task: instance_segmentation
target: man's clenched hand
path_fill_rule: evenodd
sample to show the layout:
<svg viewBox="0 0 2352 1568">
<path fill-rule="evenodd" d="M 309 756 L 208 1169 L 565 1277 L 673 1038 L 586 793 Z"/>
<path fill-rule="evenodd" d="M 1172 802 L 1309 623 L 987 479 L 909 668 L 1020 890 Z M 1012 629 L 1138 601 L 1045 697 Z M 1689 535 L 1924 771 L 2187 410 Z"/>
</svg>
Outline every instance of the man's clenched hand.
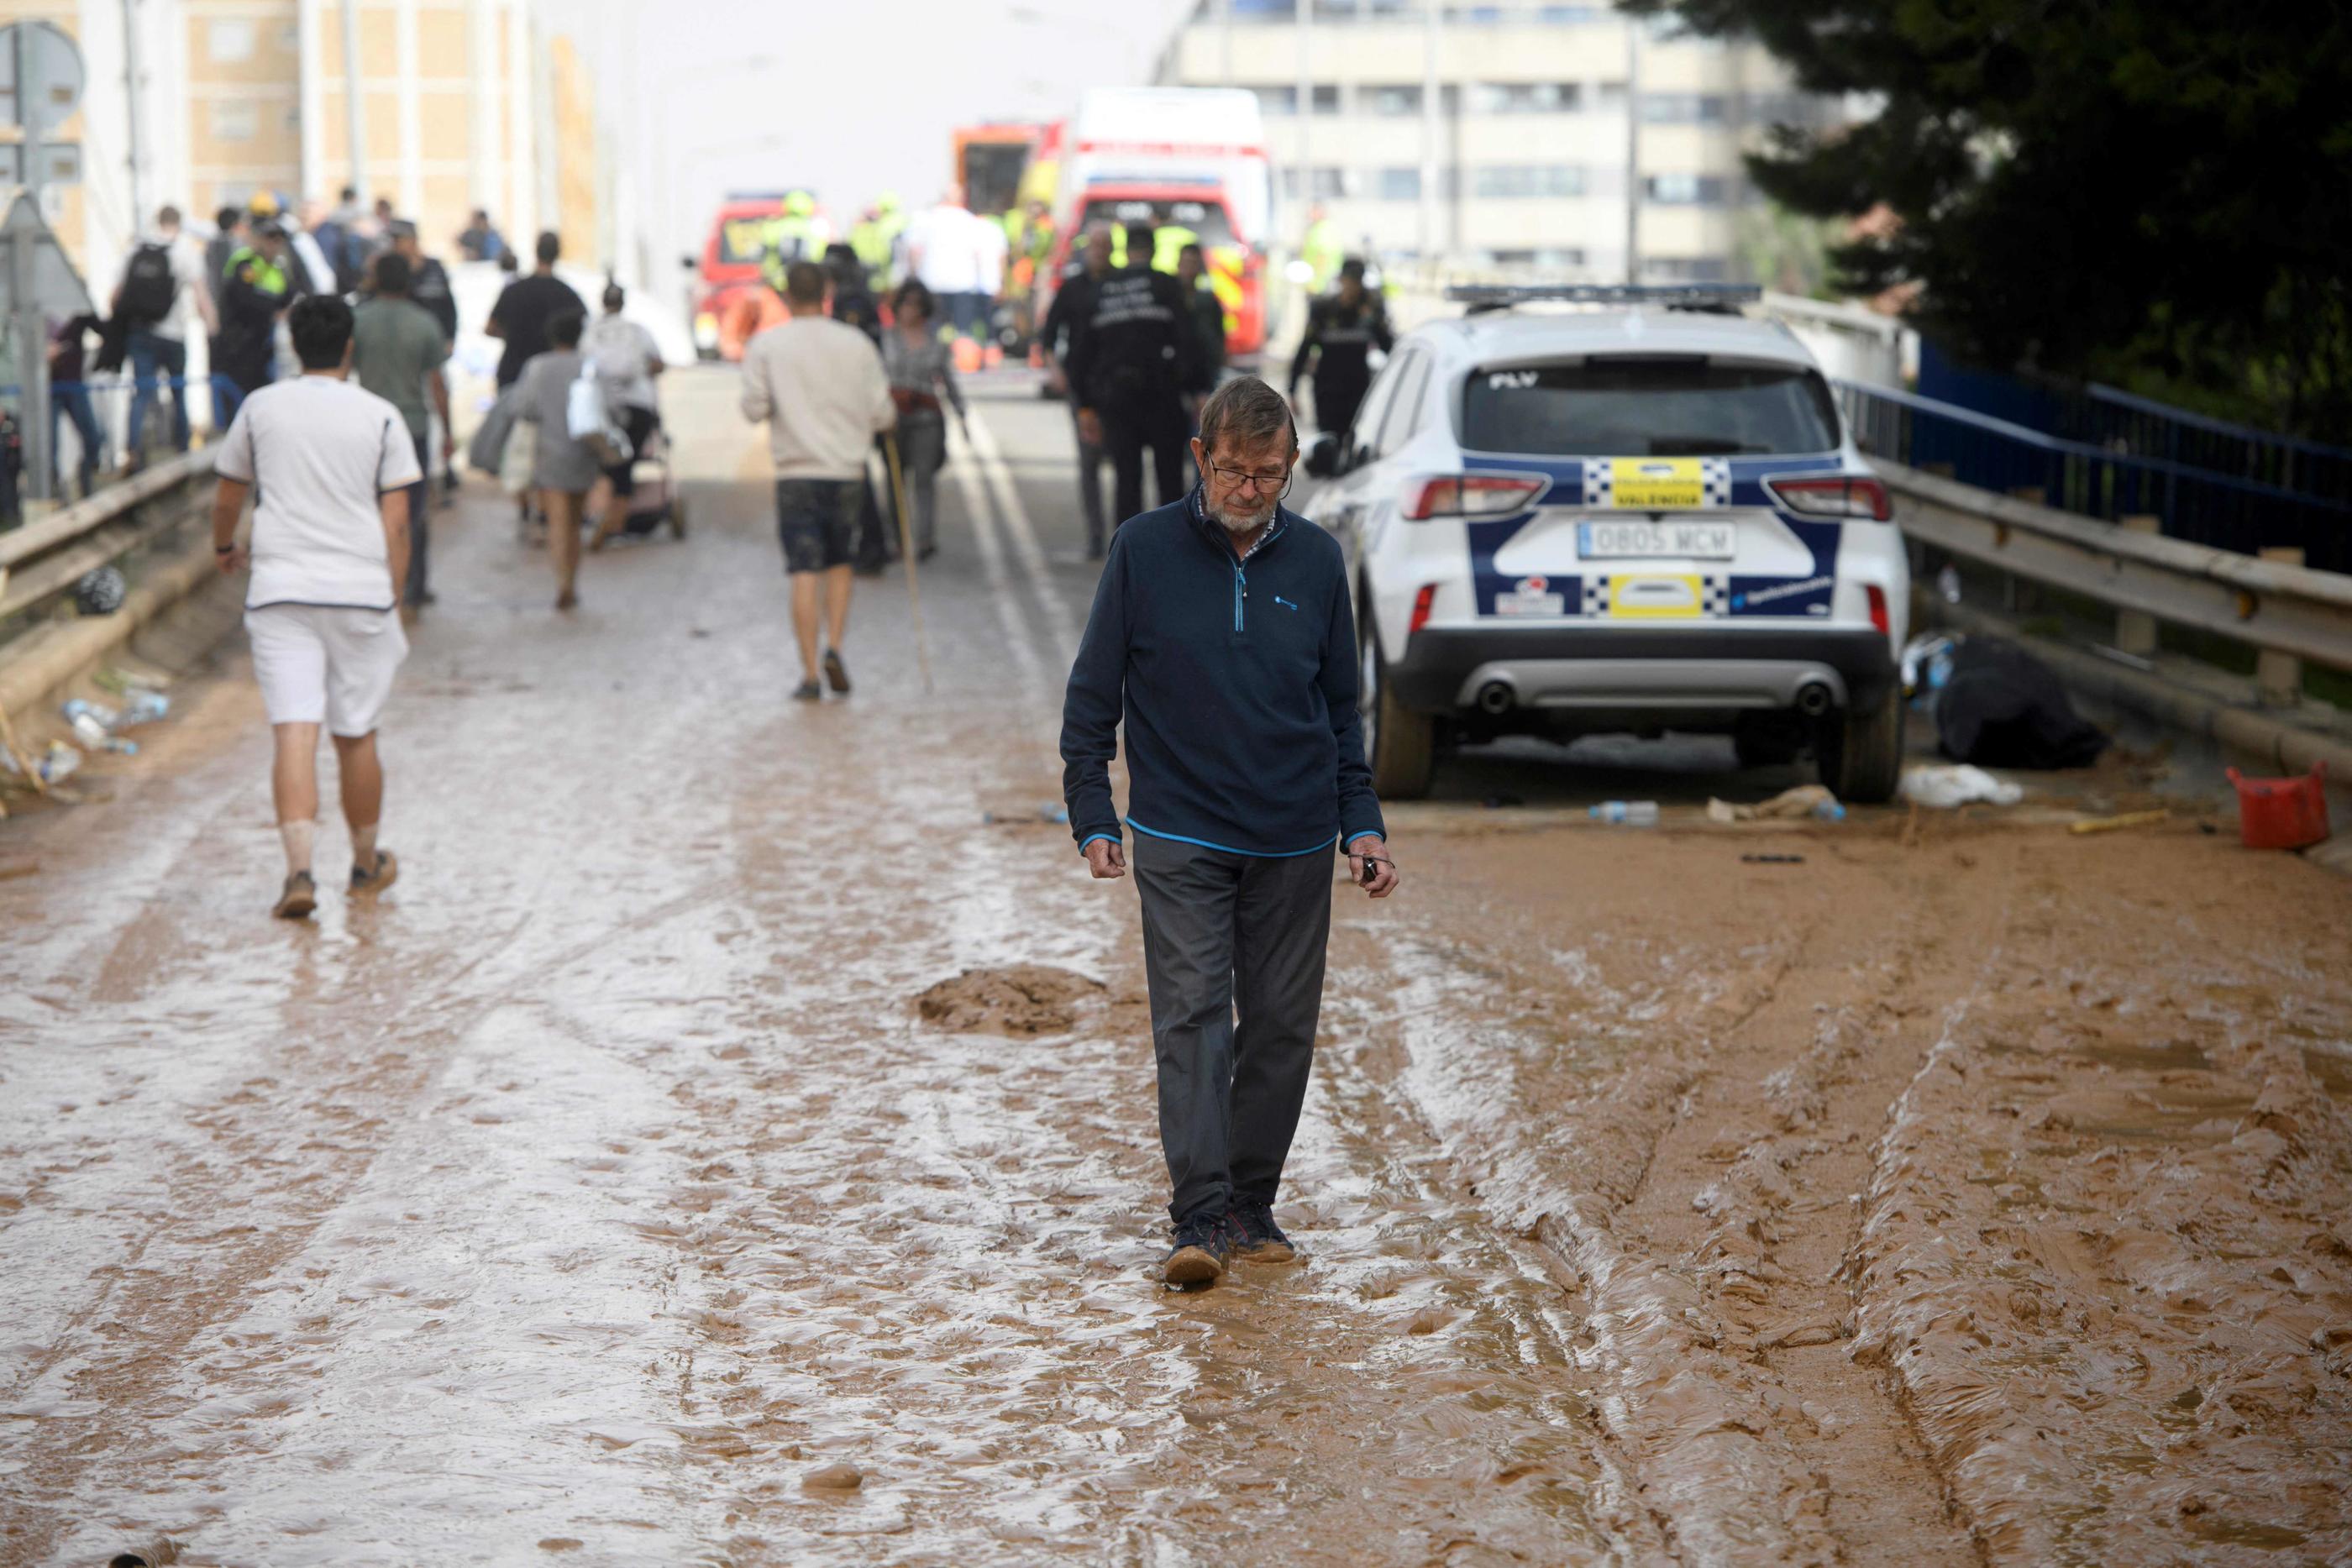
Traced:
<svg viewBox="0 0 2352 1568">
<path fill-rule="evenodd" d="M 1117 841 L 1099 837 L 1085 845 L 1084 854 L 1091 874 L 1097 880 L 1117 879 L 1125 876 L 1126 863 L 1122 843 Z"/>
<path fill-rule="evenodd" d="M 1397 887 L 1400 877 L 1384 841 L 1378 835 L 1363 834 L 1349 842 L 1347 851 L 1351 881 L 1363 887 L 1372 898 L 1384 898 Z M 1364 878 L 1368 862 L 1376 873 L 1369 883 Z"/>
</svg>

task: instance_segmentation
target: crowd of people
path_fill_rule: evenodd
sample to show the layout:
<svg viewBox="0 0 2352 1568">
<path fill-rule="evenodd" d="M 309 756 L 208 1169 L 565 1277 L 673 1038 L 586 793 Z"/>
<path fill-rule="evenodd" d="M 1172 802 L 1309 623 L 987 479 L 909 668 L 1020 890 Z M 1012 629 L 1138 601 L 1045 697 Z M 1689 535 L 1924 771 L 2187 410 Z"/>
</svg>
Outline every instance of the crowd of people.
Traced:
<svg viewBox="0 0 2352 1568">
<path fill-rule="evenodd" d="M 1154 269 L 1158 236 L 1129 232 L 1122 267 L 1108 232 L 1089 235 L 1046 330 L 1080 436 L 1115 469 L 1117 529 L 1105 537 L 1096 494 L 1092 545 L 1108 557 L 1066 688 L 1061 747 L 1072 835 L 1095 879 L 1138 878 L 1170 1189 L 1171 1243 L 1160 1270 L 1171 1287 L 1213 1283 L 1235 1259 L 1279 1264 L 1297 1256 L 1274 1211 L 1318 1030 L 1333 853 L 1374 899 L 1399 885 L 1362 747 L 1351 601 L 1339 545 L 1282 505 L 1300 445 L 1289 400 L 1255 376 L 1222 378 L 1223 318 L 1203 307 L 1197 246 L 1178 246 L 1173 271 Z M 373 900 L 399 878 L 398 858 L 377 840 L 385 789 L 377 724 L 407 646 L 399 605 L 422 601 L 432 415 L 446 424 L 448 336 L 419 301 L 408 257 L 388 246 L 367 263 L 355 309 L 339 291 L 310 291 L 285 311 L 299 375 L 249 388 L 218 451 L 213 538 L 225 571 L 250 569 L 245 621 L 274 741 L 272 789 L 287 868 L 274 913 L 299 920 L 316 910 L 317 751 L 322 727 L 337 749 L 353 900 Z M 857 551 L 880 530 L 867 471 L 878 443 L 907 543 L 919 559 L 937 547 L 933 480 L 945 455 L 947 416 L 968 416 L 952 355 L 960 309 L 917 275 L 877 299 L 856 247 L 843 244 L 777 269 L 779 320 L 751 336 L 741 353 L 740 409 L 769 439 L 778 531 L 805 703 L 853 691 L 845 644 Z M 652 391 L 661 357 L 609 286 L 597 320 L 555 272 L 561 245 L 548 233 L 490 312 L 508 444 L 524 456 L 557 576 L 557 611 L 572 610 L 591 491 L 624 486 L 632 455 L 660 437 Z M 1292 381 L 1312 363 L 1319 396 L 1345 401 L 1356 352 L 1384 341 L 1386 326 L 1356 272 L 1318 311 Z M 1123 733 L 1131 790 L 1123 820 L 1108 778 Z M 259 254 L 227 266 L 233 286 L 258 288 Z M 1142 507 L 1144 451 L 1150 450 L 1159 506 Z M 257 507 L 248 546 L 239 535 L 247 503 Z"/>
<path fill-rule="evenodd" d="M 299 368 L 285 323 L 290 306 L 303 298 L 330 295 L 356 298 L 373 292 L 375 270 L 387 256 L 405 263 L 405 298 L 436 323 L 445 342 L 456 340 L 457 308 L 446 267 L 424 252 L 415 223 L 398 217 L 388 200 L 363 206 L 348 187 L 335 204 L 311 201 L 290 208 L 266 192 L 242 205 L 222 206 L 202 234 L 173 205 L 164 205 L 127 253 L 107 308 L 53 322 L 47 350 L 51 385 L 52 453 L 58 427 L 70 423 L 79 449 L 75 474 L 85 495 L 107 464 L 109 438 L 92 396 L 92 378 L 128 369 L 132 391 L 121 456 L 125 467 L 137 467 L 159 444 L 168 452 L 185 451 L 194 437 L 191 390 L 208 392 L 214 427 L 226 428 L 244 397 Z M 209 374 L 191 383 L 191 337 L 204 334 Z M 149 421 L 168 403 L 171 425 L 164 443 L 151 442 Z M 499 243 L 485 214 L 477 212 L 467 234 Z"/>
</svg>

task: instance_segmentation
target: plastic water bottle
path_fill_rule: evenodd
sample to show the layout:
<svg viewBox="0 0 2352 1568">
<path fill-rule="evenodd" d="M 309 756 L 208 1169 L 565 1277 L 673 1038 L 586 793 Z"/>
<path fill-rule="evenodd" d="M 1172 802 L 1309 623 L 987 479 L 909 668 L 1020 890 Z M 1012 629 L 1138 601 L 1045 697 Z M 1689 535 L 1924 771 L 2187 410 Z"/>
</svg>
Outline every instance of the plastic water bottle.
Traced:
<svg viewBox="0 0 2352 1568">
<path fill-rule="evenodd" d="M 1833 799 L 1824 799 L 1815 802 L 1811 810 L 1811 815 L 1818 820 L 1825 821 L 1841 822 L 1846 820 L 1846 810 L 1843 804 Z"/>
<path fill-rule="evenodd" d="M 1659 820 L 1659 806 L 1655 800 L 1611 800 L 1589 808 L 1588 814 L 1592 819 L 1609 823 L 1639 826 L 1655 826 Z"/>
</svg>

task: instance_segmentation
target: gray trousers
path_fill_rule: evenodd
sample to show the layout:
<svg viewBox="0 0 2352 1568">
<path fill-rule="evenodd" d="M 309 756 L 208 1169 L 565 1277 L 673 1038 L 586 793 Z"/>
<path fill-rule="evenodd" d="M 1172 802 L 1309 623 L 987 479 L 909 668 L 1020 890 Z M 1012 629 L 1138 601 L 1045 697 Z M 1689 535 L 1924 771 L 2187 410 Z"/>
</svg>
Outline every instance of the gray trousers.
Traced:
<svg viewBox="0 0 2352 1568">
<path fill-rule="evenodd" d="M 1082 514 L 1086 527 L 1090 555 L 1099 556 L 1105 549 L 1107 535 L 1102 479 L 1105 464 L 1105 449 L 1101 444 L 1088 442 L 1080 434 L 1077 438 L 1079 484 Z M 1078 403 L 1073 394 L 1071 405 L 1075 429 Z"/>
<path fill-rule="evenodd" d="M 1241 855 L 1137 833 L 1131 859 L 1142 904 L 1142 926 L 1157 1066 L 1160 1134 L 1172 1186 L 1171 1218 L 1223 1211 L 1237 1203 L 1273 1203 L 1307 1090 L 1324 977 L 1331 899 L 1332 857 L 1323 852 L 1276 858 Z"/>
</svg>

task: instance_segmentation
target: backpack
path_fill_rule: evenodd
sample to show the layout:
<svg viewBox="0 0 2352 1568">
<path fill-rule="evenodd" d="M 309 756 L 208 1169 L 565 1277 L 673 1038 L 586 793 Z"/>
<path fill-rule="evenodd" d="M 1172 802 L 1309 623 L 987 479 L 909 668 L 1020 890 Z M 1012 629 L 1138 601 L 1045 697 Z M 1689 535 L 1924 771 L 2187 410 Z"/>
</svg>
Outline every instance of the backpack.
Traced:
<svg viewBox="0 0 2352 1568">
<path fill-rule="evenodd" d="M 138 246 L 126 264 L 122 286 L 118 298 L 117 314 L 135 325 L 152 325 L 168 318 L 176 300 L 178 287 L 169 249 L 163 245 L 149 242 Z"/>
</svg>

